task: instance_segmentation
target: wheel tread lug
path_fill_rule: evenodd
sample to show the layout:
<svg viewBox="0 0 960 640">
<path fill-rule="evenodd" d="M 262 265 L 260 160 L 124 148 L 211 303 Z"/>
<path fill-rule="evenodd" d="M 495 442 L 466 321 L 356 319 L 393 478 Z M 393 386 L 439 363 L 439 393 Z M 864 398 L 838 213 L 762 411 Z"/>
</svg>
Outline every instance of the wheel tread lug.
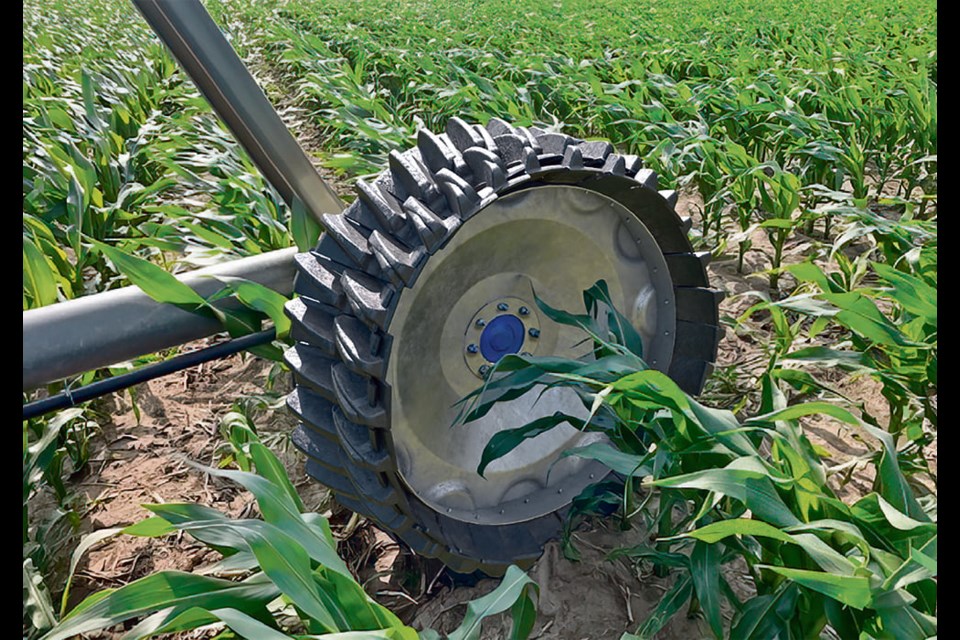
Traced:
<svg viewBox="0 0 960 640">
<path fill-rule="evenodd" d="M 385 375 L 386 365 L 384 358 L 373 353 L 372 345 L 374 332 L 365 324 L 352 315 L 343 314 L 336 317 L 333 321 L 333 333 L 337 352 L 340 358 L 349 368 L 358 373 L 382 379 Z"/>
<path fill-rule="evenodd" d="M 389 152 L 388 159 L 389 167 L 402 186 L 405 193 L 397 193 L 393 194 L 401 201 L 411 195 L 424 200 L 430 200 L 438 195 L 438 189 L 427 173 L 412 156 L 394 151 Z"/>
<path fill-rule="evenodd" d="M 351 372 L 344 364 L 339 363 L 332 367 L 332 383 L 338 403 L 345 416 L 352 422 L 376 428 L 384 429 L 389 427 L 389 419 L 382 405 L 371 405 L 368 399 L 367 388 L 369 379 Z"/>
<path fill-rule="evenodd" d="M 336 355 L 336 346 L 334 342 L 334 316 L 315 309 L 306 304 L 303 299 L 298 297 L 286 303 L 284 309 L 285 315 L 291 319 L 291 337 L 296 340 L 310 343 L 327 354 Z"/>
<path fill-rule="evenodd" d="M 393 195 L 381 189 L 379 185 L 368 182 L 361 178 L 356 181 L 358 196 L 361 201 L 369 207 L 376 216 L 382 228 L 391 233 L 399 231 L 405 225 L 405 217 L 399 203 Z"/>
</svg>

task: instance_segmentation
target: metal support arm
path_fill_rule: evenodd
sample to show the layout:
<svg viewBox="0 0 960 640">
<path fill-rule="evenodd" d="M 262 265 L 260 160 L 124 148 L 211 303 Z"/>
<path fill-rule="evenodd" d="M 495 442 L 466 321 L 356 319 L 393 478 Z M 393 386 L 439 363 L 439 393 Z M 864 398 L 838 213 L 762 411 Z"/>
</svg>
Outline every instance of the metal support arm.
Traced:
<svg viewBox="0 0 960 640">
<path fill-rule="evenodd" d="M 290 206 L 297 196 L 317 221 L 323 213 L 339 213 L 345 206 L 333 190 L 321 177 L 209 14 L 198 0 L 134 0 L 134 4 L 188 74 L 261 171 Z"/>
</svg>

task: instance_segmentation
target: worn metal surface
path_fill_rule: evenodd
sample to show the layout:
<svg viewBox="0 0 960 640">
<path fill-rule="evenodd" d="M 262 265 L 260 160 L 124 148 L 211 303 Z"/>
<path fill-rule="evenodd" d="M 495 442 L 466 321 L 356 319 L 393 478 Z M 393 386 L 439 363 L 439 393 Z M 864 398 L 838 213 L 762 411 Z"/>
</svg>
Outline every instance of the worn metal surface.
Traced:
<svg viewBox="0 0 960 640">
<path fill-rule="evenodd" d="M 321 215 L 339 213 L 345 206 L 329 185 L 323 180 L 199 0 L 133 0 L 135 5 L 188 74 L 259 168 L 291 207 L 296 196 L 304 203 L 306 210 L 319 220 Z"/>
<path fill-rule="evenodd" d="M 483 419 L 453 427 L 458 408 L 454 405 L 479 385 L 472 357 L 463 355 L 465 338 L 477 333 L 476 314 L 497 301 L 517 300 L 492 314 L 510 315 L 510 306 L 536 309 L 534 293 L 555 308 L 582 311 L 582 292 L 599 279 L 607 281 L 616 308 L 625 310 L 642 336 L 649 361 L 665 372 L 670 367 L 675 329 L 674 290 L 665 261 L 648 229 L 628 210 L 611 199 L 579 187 L 557 185 L 525 190 L 502 197 L 462 224 L 454 238 L 429 260 L 413 286 L 402 293 L 390 326 L 395 339 L 385 382 L 393 389 L 391 429 L 402 476 L 414 493 L 428 504 L 454 518 L 491 524 L 525 521 L 559 509 L 603 471 L 603 466 L 573 456 L 558 461 L 561 451 L 598 440 L 599 434 L 584 434 L 567 425 L 524 442 L 511 453 L 491 464 L 483 478 L 476 473 L 482 451 L 494 434 L 560 411 L 584 419 L 589 414 L 571 389 L 533 390 L 513 401 L 497 404 Z M 575 327 L 538 321 L 539 338 L 527 337 L 519 351 L 573 358 L 587 356 L 592 346 Z"/>
<path fill-rule="evenodd" d="M 53 381 L 209 336 L 223 330 L 219 322 L 180 309 L 171 305 L 157 303 L 136 287 L 127 287 L 23 312 L 23 387 L 25 391 Z M 285 295 L 293 291 L 295 247 L 237 260 L 187 273 L 179 278 L 203 296 L 208 296 L 223 287 L 215 276 L 242 277 L 262 284 Z"/>
</svg>

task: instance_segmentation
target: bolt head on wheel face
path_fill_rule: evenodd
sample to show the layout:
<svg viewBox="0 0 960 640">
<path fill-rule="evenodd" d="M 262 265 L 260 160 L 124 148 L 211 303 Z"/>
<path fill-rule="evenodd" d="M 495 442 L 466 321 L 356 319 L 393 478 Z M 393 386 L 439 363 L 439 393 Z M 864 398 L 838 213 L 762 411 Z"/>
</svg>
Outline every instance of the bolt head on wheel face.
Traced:
<svg viewBox="0 0 960 640">
<path fill-rule="evenodd" d="M 552 307 L 580 313 L 583 291 L 601 279 L 606 280 L 614 306 L 626 315 L 642 337 L 646 363 L 671 375 L 687 392 L 699 392 L 720 338 L 716 314 L 717 293 L 707 289 L 703 255 L 692 253 L 683 223 L 672 210 L 673 195 L 656 192 L 656 177 L 634 157 L 615 155 L 608 143 L 586 142 L 533 128 L 526 130 L 495 119 L 484 129 L 453 118 L 443 136 L 421 132 L 417 148 L 390 157 L 390 169 L 372 183 L 358 182 L 359 199 L 341 215 L 329 217 L 316 250 L 298 256 L 297 300 L 287 305 L 297 343 L 286 355 L 298 384 L 288 403 L 303 421 L 295 441 L 311 457 L 310 472 L 350 505 L 423 554 L 441 558 L 456 571 L 502 572 L 507 564 L 531 562 L 560 528 L 562 512 L 579 492 L 608 473 L 603 465 L 562 452 L 604 438 L 563 425 L 526 441 L 476 474 L 482 451 L 493 435 L 559 411 L 582 420 L 590 413 L 572 388 L 535 388 L 519 398 L 495 404 L 489 413 L 470 423 L 454 426 L 458 401 L 489 380 L 490 369 L 507 354 L 590 358 L 593 352 L 582 331 L 550 321 L 537 304 L 538 298 Z"/>
</svg>

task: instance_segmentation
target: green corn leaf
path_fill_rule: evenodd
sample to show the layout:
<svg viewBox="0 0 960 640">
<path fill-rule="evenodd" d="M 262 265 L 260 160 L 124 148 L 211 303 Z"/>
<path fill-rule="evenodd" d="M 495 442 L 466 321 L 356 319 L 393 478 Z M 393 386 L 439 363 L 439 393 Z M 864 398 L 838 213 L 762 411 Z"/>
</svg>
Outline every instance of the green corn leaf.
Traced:
<svg viewBox="0 0 960 640">
<path fill-rule="evenodd" d="M 936 577 L 937 573 L 937 537 L 935 536 L 919 549 L 911 549 L 909 555 L 897 569 L 885 579 L 881 588 L 885 591 L 902 589 L 914 583 Z"/>
<path fill-rule="evenodd" d="M 32 300 L 31 307 L 39 307 L 57 302 L 57 286 L 53 271 L 42 253 L 25 235 L 23 241 L 23 289 L 28 292 Z"/>
<path fill-rule="evenodd" d="M 538 585 L 516 566 L 511 565 L 507 570 L 500 584 L 494 591 L 468 603 L 466 613 L 463 621 L 459 627 L 448 635 L 448 640 L 477 640 L 480 636 L 481 623 L 484 618 L 503 612 L 510 608 L 520 599 L 532 599 L 532 594 L 540 592 Z M 527 625 L 528 617 L 518 620 L 514 619 L 514 628 L 521 624 L 521 629 Z M 522 635 L 516 635 L 517 639 L 527 637 Z M 523 611 L 526 612 L 526 604 Z"/>
<path fill-rule="evenodd" d="M 854 610 L 830 598 L 823 598 L 824 613 L 830 626 L 839 634 L 841 638 L 859 638 L 861 625 Z M 796 588 L 795 584 L 787 582 L 784 584 L 789 584 L 792 588 Z"/>
<path fill-rule="evenodd" d="M 220 577 L 225 577 L 240 576 L 259 569 L 255 556 L 250 551 L 241 551 L 228 556 L 212 564 L 197 568 L 193 571 L 200 575 L 208 575 Z"/>
<path fill-rule="evenodd" d="M 783 356 L 785 359 L 812 362 L 816 362 L 828 367 L 838 366 L 857 367 L 868 367 L 868 362 L 864 354 L 857 352 L 832 349 L 825 347 L 808 347 L 791 352 Z"/>
<path fill-rule="evenodd" d="M 861 421 L 855 417 L 848 411 L 836 405 L 825 402 L 812 402 L 795 405 L 748 419 L 743 423 L 747 425 L 753 424 L 772 423 L 779 421 L 789 421 L 810 415 L 828 415 L 848 424 L 855 425 L 860 425 Z"/>
<path fill-rule="evenodd" d="M 286 297 L 258 283 L 241 278 L 224 276 L 217 276 L 218 280 L 225 283 L 227 289 L 236 295 L 237 299 L 246 306 L 266 314 L 273 322 L 277 335 L 277 339 L 284 339 L 290 331 L 291 322 L 284 312 L 284 305 L 288 301 Z"/>
<path fill-rule="evenodd" d="M 199 627 L 217 623 L 220 619 L 210 612 L 200 607 L 193 607 L 183 611 L 172 607 L 157 612 L 145 618 L 123 635 L 121 640 L 137 640 L 153 637 L 161 633 L 175 633 L 195 629 Z"/>
<path fill-rule="evenodd" d="M 225 520 L 218 521 L 198 521 L 181 523 L 178 527 L 193 535 L 217 536 L 242 539 L 244 544 L 256 557 L 258 566 L 285 596 L 313 620 L 328 631 L 349 630 L 349 623 L 339 604 L 330 594 L 319 588 L 314 579 L 310 557 L 299 542 L 278 527 L 260 520 Z"/>
<path fill-rule="evenodd" d="M 824 571 L 845 575 L 853 575 L 856 568 L 852 562 L 811 533 L 789 534 L 774 526 L 755 520 L 741 518 L 732 520 L 725 520 L 709 524 L 696 530 L 683 534 L 683 537 L 691 537 L 709 544 L 713 544 L 731 535 L 742 535 L 769 538 L 801 546 Z"/>
<path fill-rule="evenodd" d="M 71 555 L 71 560 L 61 600 L 60 614 L 61 618 L 65 615 L 73 578 L 77 567 L 83 555 L 90 549 L 122 532 L 123 528 L 117 527 L 113 528 L 102 529 L 83 536 Z"/>
<path fill-rule="evenodd" d="M 606 305 L 607 317 L 607 323 L 617 343 L 623 345 L 632 353 L 639 357 L 643 356 L 642 338 L 628 319 L 619 312 L 613 303 L 607 284 L 604 280 L 600 280 L 584 292 L 583 297 L 587 312 L 595 315 L 600 313 L 599 303 Z"/>
<path fill-rule="evenodd" d="M 642 544 L 634 547 L 624 547 L 616 548 L 607 555 L 611 559 L 623 557 L 646 559 L 655 564 L 660 566 L 676 568 L 690 568 L 690 561 L 689 556 L 681 553 L 677 553 L 658 550 L 648 545 Z"/>
<path fill-rule="evenodd" d="M 806 282 L 812 282 L 818 285 L 822 292 L 828 292 L 839 293 L 840 291 L 836 284 L 829 278 L 819 266 L 812 262 L 804 262 L 785 266 L 784 269 L 796 277 L 799 281 Z"/>
<path fill-rule="evenodd" d="M 147 504 L 143 506 L 176 529 L 191 528 L 190 534 L 201 542 L 226 555 L 247 549 L 247 545 L 242 536 L 233 535 L 230 530 L 214 526 L 204 527 L 195 525 L 213 525 L 230 521 L 226 515 L 216 509 L 193 503 L 162 503 L 160 504 Z M 150 518 L 142 526 L 149 535 L 156 528 L 160 528 L 160 523 L 152 523 Z M 140 526 L 133 525 L 129 528 L 132 535 L 142 535 Z"/>
<path fill-rule="evenodd" d="M 337 604 L 341 609 L 349 623 L 351 629 L 405 629 L 404 625 L 391 611 L 371 598 L 353 578 L 349 578 L 336 573 L 325 572 L 315 572 L 314 577 L 321 590 L 335 595 Z"/>
<path fill-rule="evenodd" d="M 531 596 L 527 594 L 521 596 L 516 600 L 511 608 L 511 615 L 513 623 L 511 629 L 510 640 L 526 640 L 530 635 L 535 624 L 537 615 L 536 604 Z"/>
<path fill-rule="evenodd" d="M 862 576 L 837 575 L 821 572 L 766 565 L 757 565 L 758 568 L 766 569 L 781 575 L 795 582 L 799 585 L 811 589 L 851 607 L 861 610 L 871 605 L 873 598 L 868 577 Z"/>
<path fill-rule="evenodd" d="M 299 543 L 269 523 L 254 521 L 260 523 L 256 526 L 245 526 L 242 533 L 263 572 L 272 580 L 286 597 L 313 620 L 321 624 L 329 631 L 349 630 L 349 623 L 340 607 L 340 603 L 329 594 L 319 589 L 313 579 L 309 556 Z"/>
<path fill-rule="evenodd" d="M 689 574 L 680 574 L 674 584 L 636 631 L 636 636 L 644 640 L 651 640 L 669 621 L 675 615 L 688 603 L 693 591 L 692 582 Z"/>
<path fill-rule="evenodd" d="M 615 472 L 622 475 L 640 477 L 652 474 L 652 467 L 646 464 L 650 455 L 640 456 L 626 453 L 616 448 L 607 442 L 595 442 L 584 446 L 566 450 L 561 453 L 561 459 L 570 456 L 575 456 L 600 462 Z"/>
<path fill-rule="evenodd" d="M 23 607 L 31 622 L 34 629 L 45 631 L 56 625 L 56 616 L 49 592 L 43 581 L 43 577 L 35 567 L 32 559 L 28 558 L 23 561 Z"/>
<path fill-rule="evenodd" d="M 305 508 L 299 494 L 291 482 L 283 464 L 272 451 L 259 442 L 250 442 L 249 451 L 256 467 L 257 474 L 262 476 L 283 489 L 300 512 L 305 512 Z"/>
<path fill-rule="evenodd" d="M 561 424 L 567 423 L 579 428 L 583 425 L 582 420 L 558 411 L 551 415 L 540 418 L 517 428 L 500 431 L 494 434 L 483 450 L 476 472 L 482 476 L 490 463 L 506 455 L 526 440 L 536 437 L 551 430 Z M 462 428 L 469 428 L 468 425 Z"/>
<path fill-rule="evenodd" d="M 845 510 L 853 520 L 871 546 L 890 554 L 893 560 L 884 567 L 887 572 L 893 572 L 914 547 L 921 546 L 931 539 L 938 532 L 936 523 L 915 521 L 891 506 L 876 493 L 871 493 L 849 507 L 843 506 L 837 510 L 841 513 Z M 837 509 L 839 504 L 835 502 L 830 505 Z M 881 503 L 885 503 L 887 507 L 881 507 Z"/>
<path fill-rule="evenodd" d="M 886 264 L 871 262 L 873 268 L 881 278 L 893 286 L 892 297 L 904 307 L 911 314 L 923 318 L 924 322 L 933 326 L 937 326 L 937 289 L 929 285 L 918 277 L 898 271 Z"/>
<path fill-rule="evenodd" d="M 747 601 L 731 629 L 729 640 L 773 640 L 781 636 L 784 630 L 789 627 L 789 622 L 794 616 L 800 592 L 796 584 L 786 582 L 780 586 L 775 594 L 757 596 Z"/>
<path fill-rule="evenodd" d="M 299 197 L 295 196 L 290 211 L 290 228 L 291 234 L 297 247 L 300 252 L 306 252 L 313 248 L 316 244 L 322 230 L 320 225 L 306 209 L 302 201 Z"/>
<path fill-rule="evenodd" d="M 721 617 L 720 598 L 720 551 L 717 545 L 698 541 L 694 546 L 690 559 L 690 573 L 695 591 L 702 610 L 711 630 L 716 638 L 723 638 L 723 622 Z"/>
<path fill-rule="evenodd" d="M 865 423 L 861 423 L 861 427 L 881 442 L 883 449 L 877 471 L 876 485 L 881 496 L 884 500 L 879 503 L 886 515 L 889 506 L 915 520 L 923 522 L 930 519 L 920 506 L 900 467 L 896 447 L 893 436 L 888 432 Z"/>
<path fill-rule="evenodd" d="M 81 73 L 81 85 L 83 101 L 87 119 L 96 129 L 104 129 L 104 124 L 100 118 L 96 106 L 96 89 L 93 78 L 85 68 Z"/>
<path fill-rule="evenodd" d="M 662 488 L 695 489 L 715 492 L 738 500 L 746 505 L 757 516 L 777 526 L 792 526 L 800 523 L 799 519 L 790 511 L 776 492 L 768 475 L 760 466 L 751 464 L 745 459 L 739 459 L 722 469 L 707 469 L 682 475 L 658 479 L 648 484 Z"/>
<path fill-rule="evenodd" d="M 927 640 L 937 637 L 937 618 L 922 613 L 910 606 L 886 607 L 878 609 L 878 615 L 884 631 L 890 634 L 888 637 L 898 640 Z"/>
<path fill-rule="evenodd" d="M 206 306 L 206 301 L 191 288 L 160 267 L 144 259 L 128 254 L 117 248 L 92 240 L 91 244 L 106 256 L 122 274 L 154 300 L 158 302 L 172 304 L 190 312 L 197 312 Z"/>
<path fill-rule="evenodd" d="M 122 532 L 126 534 L 144 537 L 158 537 L 178 531 L 169 521 L 162 517 L 158 516 L 153 516 L 123 528 Z"/>
<path fill-rule="evenodd" d="M 435 638 L 439 640 L 441 637 L 432 630 L 428 630 L 418 633 L 410 627 L 404 627 L 402 628 L 393 628 L 371 631 L 353 631 L 325 634 L 321 636 L 298 636 L 298 639 L 337 640 L 425 640 Z"/>
<path fill-rule="evenodd" d="M 879 311 L 874 302 L 858 292 L 832 294 L 820 294 L 820 298 L 834 305 L 840 310 L 835 316 L 837 321 L 866 339 L 884 346 L 924 346 L 908 340 L 890 320 Z"/>
<path fill-rule="evenodd" d="M 274 524 L 302 545 L 311 558 L 329 569 L 350 577 L 350 572 L 343 561 L 337 554 L 335 544 L 301 515 L 296 504 L 283 488 L 263 477 L 250 473 L 235 471 L 219 470 L 206 467 L 201 468 L 212 475 L 229 479 L 241 485 L 254 495 L 265 521 Z"/>
<path fill-rule="evenodd" d="M 43 640 L 65 640 L 79 634 L 105 628 L 124 621 L 170 607 L 183 611 L 195 607 L 207 609 L 234 608 L 256 615 L 269 602 L 281 593 L 273 583 L 249 582 L 233 582 L 179 572 L 167 571 L 153 574 L 112 591 L 96 594 L 82 603 L 63 619 Z"/>
</svg>

